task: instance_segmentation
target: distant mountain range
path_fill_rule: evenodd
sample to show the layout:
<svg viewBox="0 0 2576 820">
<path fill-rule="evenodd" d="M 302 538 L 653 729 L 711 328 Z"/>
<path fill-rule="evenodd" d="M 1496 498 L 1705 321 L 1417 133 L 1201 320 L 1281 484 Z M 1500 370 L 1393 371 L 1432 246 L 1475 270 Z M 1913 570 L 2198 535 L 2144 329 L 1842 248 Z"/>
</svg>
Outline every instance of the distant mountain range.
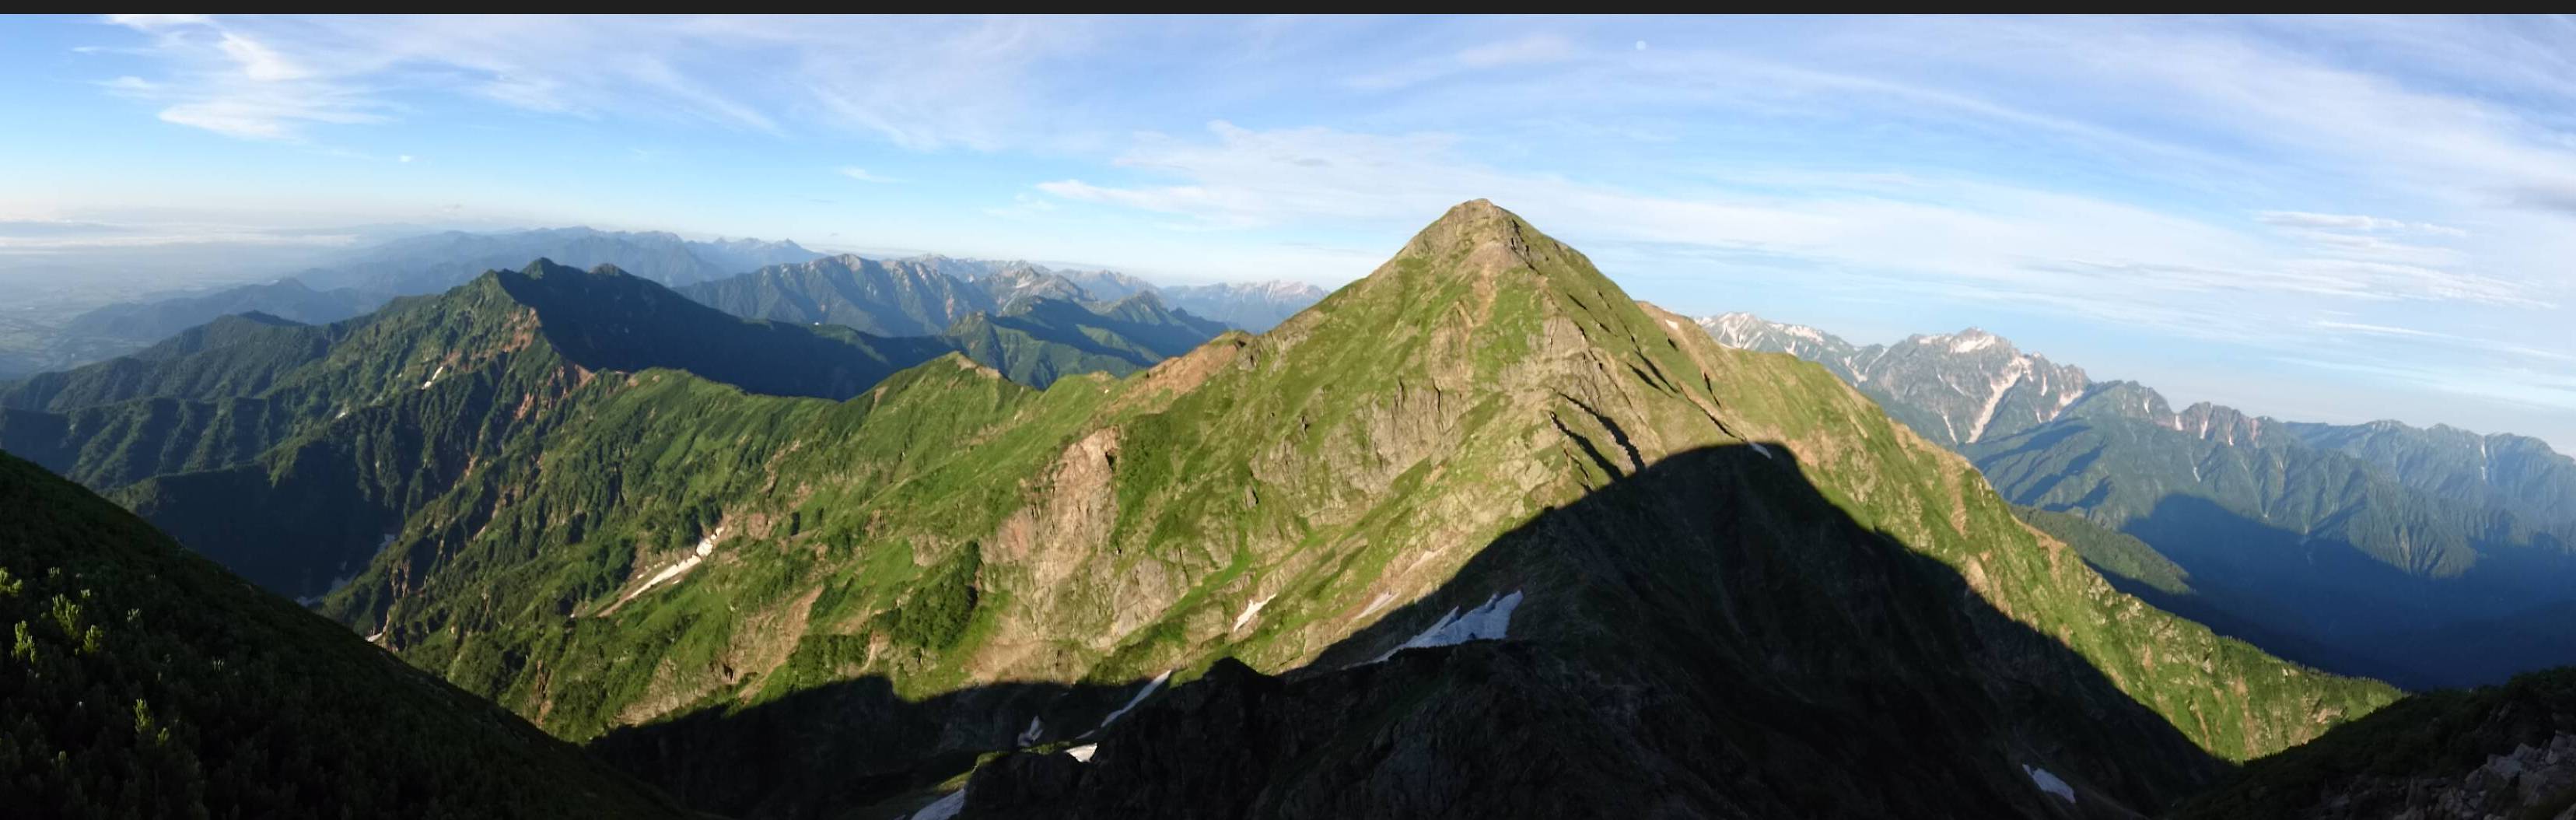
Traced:
<svg viewBox="0 0 2576 820">
<path fill-rule="evenodd" d="M 1153 293 L 1170 307 L 1251 332 L 1263 332 L 1324 298 L 1326 291 L 1310 284 L 1282 280 L 1161 287 L 1136 277 L 1105 270 L 1056 270 L 1028 263 L 957 259 L 933 255 L 905 260 L 980 286 L 999 305 L 1027 296 L 1043 296 L 1078 301 L 1115 301 L 1141 293 Z"/>
<path fill-rule="evenodd" d="M 1767 322 L 1749 314 L 1733 313 L 1696 320 L 1721 344 L 1744 349 L 1787 353 L 1818 363 L 1881 402 L 1893 416 L 1936 443 L 1954 449 L 2026 430 L 2054 419 L 2089 390 L 2092 384 L 2082 369 L 2055 364 L 2043 357 L 2021 353 L 2010 342 L 1973 328 L 1955 335 L 1915 336 L 1894 345 L 1855 346 L 1835 336 L 1807 327 Z"/>
<path fill-rule="evenodd" d="M 1224 324 L 1258 332 L 1323 297 L 1322 290 L 1299 283 L 1273 282 L 1161 288 L 1134 277 L 1107 270 L 1056 270 L 1032 264 L 927 256 L 885 261 L 819 254 L 789 241 L 734 240 L 696 241 L 661 232 L 615 232 L 576 227 L 496 233 L 445 232 L 396 240 L 266 283 L 108 305 L 70 317 L 58 328 L 15 331 L 0 354 L 0 365 L 23 371 L 58 370 L 129 352 L 223 316 L 254 312 L 314 325 L 367 314 L 395 297 L 439 293 L 490 269 L 513 269 L 539 257 L 576 269 L 607 265 L 664 285 L 684 288 L 692 297 L 742 315 L 810 323 L 840 324 L 877 335 L 933 335 L 972 312 L 1001 310 L 1026 297 L 1108 303 L 1141 293 L 1155 293 L 1167 306 Z"/>
<path fill-rule="evenodd" d="M 2015 503 L 2068 512 L 2137 537 L 2188 574 L 2192 593 L 2180 596 L 2133 588 L 2153 602 L 2222 624 L 2289 657 L 2422 687 L 2495 682 L 2521 670 L 2576 662 L 2576 643 L 2542 627 L 2576 604 L 2576 462 L 2529 437 L 2382 423 L 2343 425 L 2284 422 L 2202 402 L 2176 411 L 2154 390 L 2131 382 L 2093 382 L 2080 368 L 2058 365 L 1983 331 L 1911 338 L 1892 345 L 1857 346 L 1810 328 L 1730 314 L 1698 320 L 1723 345 L 1791 354 L 1815 362 L 1874 398 L 1920 435 L 1970 456 L 1998 490 Z"/>
<path fill-rule="evenodd" d="M 798 324 L 835 324 L 878 335 L 933 335 L 972 313 L 996 311 L 999 303 L 989 291 L 942 271 L 941 266 L 922 260 L 871 260 L 850 254 L 791 264 L 767 266 L 751 272 L 678 288 L 682 295 L 736 315 Z M 1060 298 L 1080 298 L 1079 288 L 1068 288 Z"/>
<path fill-rule="evenodd" d="M 332 322 L 369 312 L 393 297 L 437 293 L 463 283 L 485 270 L 514 268 L 541 257 L 582 269 L 606 264 L 667 285 L 703 281 L 769 265 L 807 261 L 822 256 L 788 241 L 733 240 L 695 241 L 660 232 L 618 232 L 578 227 L 494 233 L 445 232 L 401 239 L 355 252 L 336 262 L 298 272 L 274 282 L 233 287 L 212 292 L 109 305 L 73 317 L 62 330 L 64 335 L 122 341 L 136 348 L 231 313 L 258 312 L 306 323 Z"/>
</svg>

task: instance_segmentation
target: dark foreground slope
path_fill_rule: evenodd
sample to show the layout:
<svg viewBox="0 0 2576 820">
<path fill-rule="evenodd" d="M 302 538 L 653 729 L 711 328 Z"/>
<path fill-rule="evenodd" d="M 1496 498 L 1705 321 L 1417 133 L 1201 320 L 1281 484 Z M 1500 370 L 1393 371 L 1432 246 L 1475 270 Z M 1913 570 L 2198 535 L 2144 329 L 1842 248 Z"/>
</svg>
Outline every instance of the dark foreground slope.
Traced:
<svg viewBox="0 0 2576 820">
<path fill-rule="evenodd" d="M 2194 801 L 2179 815 L 2186 820 L 2252 817 L 2342 819 L 2406 817 L 2433 820 L 2503 818 L 2563 818 L 2576 809 L 2576 668 L 2523 674 L 2500 686 L 2416 695 L 2327 733 L 2320 739 L 2252 763 L 2220 789 Z"/>
<path fill-rule="evenodd" d="M 17 817 L 568 817 L 648 817 L 681 815 L 667 800 L 493 706 L 404 665 L 346 630 L 263 591 L 180 548 L 137 518 L 23 460 L 0 454 L 0 623 L 14 623 L 14 649 L 0 673 L 0 810 Z"/>
</svg>

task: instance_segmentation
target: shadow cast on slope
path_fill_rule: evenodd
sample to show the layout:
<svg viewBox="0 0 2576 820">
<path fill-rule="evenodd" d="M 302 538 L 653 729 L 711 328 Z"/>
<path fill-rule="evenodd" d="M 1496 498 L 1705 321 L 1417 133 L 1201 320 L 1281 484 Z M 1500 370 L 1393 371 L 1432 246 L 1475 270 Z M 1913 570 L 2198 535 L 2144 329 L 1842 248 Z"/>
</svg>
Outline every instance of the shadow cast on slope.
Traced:
<svg viewBox="0 0 2576 820">
<path fill-rule="evenodd" d="M 1084 735 L 1139 690 L 1142 681 L 1123 686 L 1008 681 L 962 689 L 915 701 L 900 696 L 885 677 L 869 676 L 835 682 L 750 706 L 711 706 L 648 724 L 619 728 L 586 744 L 591 753 L 701 811 L 736 817 L 789 818 L 839 817 L 856 808 L 888 804 L 966 773 L 982 754 L 1020 748 L 1034 718 L 1040 729 L 1036 743 L 1058 742 Z"/>
<path fill-rule="evenodd" d="M 1514 816 L 1637 817 L 2115 816 L 2159 810 L 2203 787 L 2228 768 L 2065 646 L 1992 608 L 1956 570 L 1856 521 L 1809 484 L 1784 445 L 1714 447 L 1675 455 L 1530 521 L 1488 545 L 1439 590 L 1387 615 L 1280 678 L 1221 660 L 1200 679 L 1148 701 L 1108 731 L 1088 764 L 1064 755 L 1012 754 L 982 768 L 970 783 L 965 816 L 1167 817 Z M 1387 653 L 1435 623 L 1518 592 L 1507 640 Z M 2073 804 L 2040 790 L 2023 765 L 2049 770 L 2081 792 Z"/>
</svg>

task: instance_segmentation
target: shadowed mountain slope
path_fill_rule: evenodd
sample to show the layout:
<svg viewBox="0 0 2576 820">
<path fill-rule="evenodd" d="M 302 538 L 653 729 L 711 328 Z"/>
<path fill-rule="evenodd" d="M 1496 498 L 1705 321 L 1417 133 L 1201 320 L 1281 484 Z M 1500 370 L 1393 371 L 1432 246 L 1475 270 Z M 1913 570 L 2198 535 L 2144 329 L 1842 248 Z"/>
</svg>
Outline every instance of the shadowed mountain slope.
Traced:
<svg viewBox="0 0 2576 820">
<path fill-rule="evenodd" d="M 685 813 L 656 793 L 475 697 L 402 664 L 344 629 L 244 583 L 95 495 L 15 457 L 0 456 L 0 589 L 0 622 L 15 622 L 15 648 L 0 675 L 0 802 L 18 817 L 118 816 L 677 817 Z"/>
</svg>

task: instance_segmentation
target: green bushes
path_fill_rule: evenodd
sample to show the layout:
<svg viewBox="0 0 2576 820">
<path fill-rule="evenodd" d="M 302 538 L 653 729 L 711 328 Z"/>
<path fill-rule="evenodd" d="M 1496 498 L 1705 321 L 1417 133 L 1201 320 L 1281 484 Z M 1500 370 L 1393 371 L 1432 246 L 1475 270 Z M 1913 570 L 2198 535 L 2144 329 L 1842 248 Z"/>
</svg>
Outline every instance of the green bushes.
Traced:
<svg viewBox="0 0 2576 820">
<path fill-rule="evenodd" d="M 903 645 L 930 650 L 943 650 L 953 647 L 964 633 L 977 605 L 976 575 L 981 566 L 980 545 L 969 542 L 932 570 L 909 598 L 885 616 L 890 622 L 887 628 L 892 638 Z"/>
</svg>

